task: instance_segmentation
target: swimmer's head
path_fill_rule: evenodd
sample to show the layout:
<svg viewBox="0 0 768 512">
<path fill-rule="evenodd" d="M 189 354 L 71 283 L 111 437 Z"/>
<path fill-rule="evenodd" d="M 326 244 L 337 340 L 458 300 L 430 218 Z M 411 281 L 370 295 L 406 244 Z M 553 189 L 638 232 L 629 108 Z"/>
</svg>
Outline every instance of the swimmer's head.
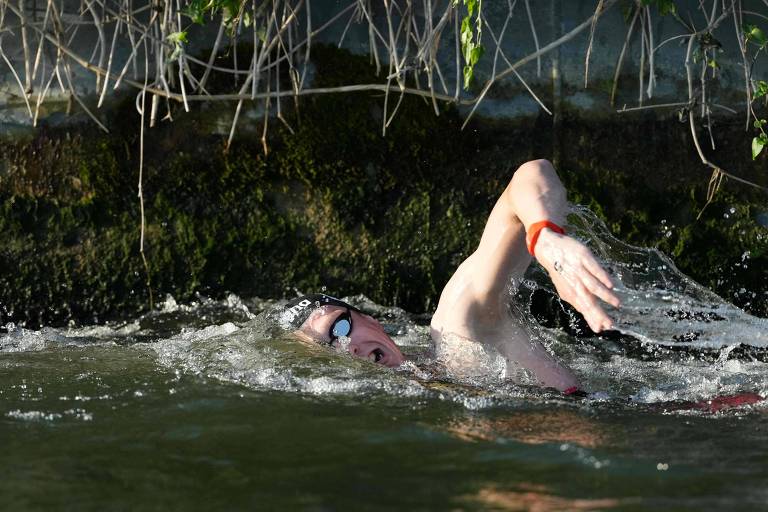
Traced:
<svg viewBox="0 0 768 512">
<path fill-rule="evenodd" d="M 379 322 L 347 303 L 323 294 L 315 294 L 298 298 L 285 305 L 281 318 L 281 323 L 292 328 L 299 337 L 332 347 L 338 350 L 344 350 L 356 357 L 370 360 L 379 364 L 391 367 L 399 366 L 405 359 L 397 346 L 385 332 Z"/>
</svg>

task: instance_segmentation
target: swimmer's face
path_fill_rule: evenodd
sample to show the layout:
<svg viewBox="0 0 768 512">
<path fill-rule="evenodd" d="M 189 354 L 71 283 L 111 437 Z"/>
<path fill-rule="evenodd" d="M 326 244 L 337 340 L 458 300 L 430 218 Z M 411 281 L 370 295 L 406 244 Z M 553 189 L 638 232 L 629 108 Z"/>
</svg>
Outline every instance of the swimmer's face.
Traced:
<svg viewBox="0 0 768 512">
<path fill-rule="evenodd" d="M 404 361 L 404 357 L 397 346 L 385 332 L 379 322 L 367 315 L 340 306 L 328 305 L 319 308 L 313 312 L 300 328 L 299 331 L 316 342 L 327 344 L 337 348 L 342 347 L 344 338 L 349 338 L 350 342 L 346 346 L 347 351 L 354 356 L 365 359 L 390 367 L 397 367 Z M 336 333 L 341 333 L 345 337 L 341 339 L 334 339 L 334 328 Z"/>
</svg>

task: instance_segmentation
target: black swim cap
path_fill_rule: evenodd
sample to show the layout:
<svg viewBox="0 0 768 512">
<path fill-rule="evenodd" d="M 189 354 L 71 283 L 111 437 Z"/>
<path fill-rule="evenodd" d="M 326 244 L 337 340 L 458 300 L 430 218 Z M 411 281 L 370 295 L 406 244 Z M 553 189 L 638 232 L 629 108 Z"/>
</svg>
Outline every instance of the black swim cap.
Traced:
<svg viewBox="0 0 768 512">
<path fill-rule="evenodd" d="M 323 306 L 330 305 L 343 307 L 355 311 L 360 312 L 360 310 L 343 301 L 324 294 L 310 294 L 292 300 L 283 306 L 283 310 L 280 316 L 280 323 L 284 326 L 290 326 L 298 330 L 303 324 L 316 309 Z"/>
</svg>

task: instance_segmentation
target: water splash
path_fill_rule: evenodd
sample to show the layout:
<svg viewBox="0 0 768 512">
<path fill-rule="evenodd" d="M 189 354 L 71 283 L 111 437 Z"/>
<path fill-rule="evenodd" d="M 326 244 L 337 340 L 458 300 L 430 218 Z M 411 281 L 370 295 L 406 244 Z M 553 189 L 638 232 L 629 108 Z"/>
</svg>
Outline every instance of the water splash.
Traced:
<svg viewBox="0 0 768 512">
<path fill-rule="evenodd" d="M 598 336 L 586 333 L 576 338 L 556 329 L 542 329 L 540 333 L 545 343 L 577 372 L 589 389 L 605 391 L 607 396 L 641 402 L 661 402 L 673 400 L 693 400 L 740 392 L 757 392 L 765 396 L 768 392 L 768 367 L 765 363 L 768 344 L 768 321 L 752 316 L 732 305 L 680 272 L 669 258 L 657 250 L 632 246 L 613 237 L 603 223 L 587 208 L 574 207 L 569 216 L 570 233 L 584 242 L 602 261 L 616 283 L 615 291 L 622 301 L 621 309 L 606 308 L 614 320 L 616 332 Z M 534 264 L 526 275 L 516 299 L 530 302 L 537 290 L 555 293 L 542 269 Z"/>
<path fill-rule="evenodd" d="M 574 235 L 583 240 L 605 263 L 616 282 L 616 292 L 622 302 L 622 309 L 611 312 L 618 331 L 649 343 L 706 349 L 730 347 L 741 344 L 758 348 L 768 348 L 768 321 L 748 314 L 724 300 L 708 289 L 700 285 L 678 270 L 672 260 L 658 250 L 632 246 L 613 237 L 603 223 L 586 207 L 574 207 L 569 219 Z"/>
<path fill-rule="evenodd" d="M 527 383 L 523 377 L 517 384 L 504 376 L 509 374 L 506 361 L 492 349 L 476 343 L 459 342 L 433 347 L 428 327 L 429 317 L 413 315 L 399 308 L 381 306 L 360 295 L 343 299 L 383 322 L 384 329 L 402 349 L 409 360 L 395 371 L 293 339 L 269 320 L 276 302 L 230 295 L 221 301 L 200 296 L 189 304 L 179 304 L 171 295 L 154 311 L 135 319 L 102 325 L 31 330 L 10 324 L 0 330 L 0 352 L 35 352 L 92 347 L 151 355 L 164 371 L 232 383 L 256 390 L 276 391 L 355 401 L 381 400 L 393 404 L 410 403 L 414 408 L 435 401 L 454 403 L 471 410 L 551 400 L 579 407 L 578 403 Z M 679 272 L 671 260 L 656 250 L 633 247 L 612 237 L 605 226 L 587 209 L 576 207 L 570 217 L 571 232 L 590 246 L 614 276 L 624 307 L 612 312 L 618 331 L 612 335 L 597 337 L 539 325 L 523 313 L 523 319 L 546 346 L 577 373 L 585 388 L 593 392 L 588 402 L 594 405 L 698 400 L 741 392 L 768 394 L 768 366 L 760 352 L 768 347 L 767 321 L 748 315 Z M 536 292 L 555 293 L 540 267 L 533 265 L 517 291 L 515 310 L 527 311 Z"/>
</svg>

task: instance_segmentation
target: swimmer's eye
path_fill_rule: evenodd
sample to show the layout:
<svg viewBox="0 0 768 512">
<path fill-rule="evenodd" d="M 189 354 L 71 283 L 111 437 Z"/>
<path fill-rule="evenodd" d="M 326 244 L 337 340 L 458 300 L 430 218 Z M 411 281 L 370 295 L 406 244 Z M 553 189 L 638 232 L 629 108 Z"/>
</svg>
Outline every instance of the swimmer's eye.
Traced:
<svg viewBox="0 0 768 512">
<path fill-rule="evenodd" d="M 329 333 L 329 345 L 333 346 L 340 336 L 349 337 L 352 329 L 352 324 L 351 313 L 348 308 L 347 311 L 339 315 L 330 326 Z"/>
</svg>

